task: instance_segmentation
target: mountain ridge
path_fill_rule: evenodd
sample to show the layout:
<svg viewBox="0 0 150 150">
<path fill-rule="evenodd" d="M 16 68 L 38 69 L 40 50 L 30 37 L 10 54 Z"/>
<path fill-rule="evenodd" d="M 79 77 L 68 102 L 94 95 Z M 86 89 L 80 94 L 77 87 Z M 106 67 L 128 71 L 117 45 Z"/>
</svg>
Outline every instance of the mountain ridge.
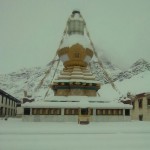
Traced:
<svg viewBox="0 0 150 150">
<path fill-rule="evenodd" d="M 45 72 L 51 67 L 48 63 L 45 67 L 41 67 L 23 68 L 16 72 L 14 72 L 7 74 L 0 74 L 0 85 L 1 89 L 5 91 L 15 97 L 19 99 L 23 98 L 24 96 L 23 94 L 24 90 L 28 91 L 28 94 L 33 96 L 37 99 L 45 98 L 44 97 L 52 78 L 56 66 L 54 65 L 51 70 L 52 70 L 50 75 L 45 79 L 43 84 L 41 88 L 35 94 L 35 89 L 45 75 Z M 141 73 L 146 71 L 150 71 L 150 63 L 142 59 L 137 60 L 128 70 L 124 71 L 114 65 L 108 60 L 105 57 L 101 60 L 103 61 L 103 65 L 105 69 L 108 73 L 114 82 L 122 82 L 123 80 L 130 79 L 135 76 Z M 96 77 L 97 80 L 103 85 L 108 83 L 108 82 L 105 78 L 103 73 L 101 69 L 96 61 L 92 61 L 94 62 L 91 62 L 91 68 L 92 72 Z M 62 67 L 61 63 L 59 67 L 56 71 L 56 75 L 59 73 Z M 54 93 L 50 89 L 50 94 Z"/>
</svg>

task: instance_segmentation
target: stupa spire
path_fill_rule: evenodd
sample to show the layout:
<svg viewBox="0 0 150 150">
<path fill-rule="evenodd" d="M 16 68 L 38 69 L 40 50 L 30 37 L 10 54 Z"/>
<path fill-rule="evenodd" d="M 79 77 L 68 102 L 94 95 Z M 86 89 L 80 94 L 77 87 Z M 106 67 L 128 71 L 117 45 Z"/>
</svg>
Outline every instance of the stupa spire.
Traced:
<svg viewBox="0 0 150 150">
<path fill-rule="evenodd" d="M 72 13 L 72 14 L 69 19 L 67 23 L 67 27 L 68 27 L 67 33 L 68 35 L 77 34 L 84 35 L 85 22 L 82 17 L 80 13 L 80 11 L 76 10 L 75 9 Z"/>
</svg>

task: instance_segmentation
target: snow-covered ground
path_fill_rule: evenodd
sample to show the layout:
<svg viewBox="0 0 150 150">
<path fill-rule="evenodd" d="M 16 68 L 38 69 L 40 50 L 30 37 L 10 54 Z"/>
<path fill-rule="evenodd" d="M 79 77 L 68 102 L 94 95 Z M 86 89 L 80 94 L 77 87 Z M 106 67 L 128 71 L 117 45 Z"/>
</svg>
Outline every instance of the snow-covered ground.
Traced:
<svg viewBox="0 0 150 150">
<path fill-rule="evenodd" d="M 150 141 L 149 143 L 150 135 L 150 122 L 142 122 L 138 121 L 126 122 L 109 122 L 91 123 L 88 125 L 79 125 L 76 123 L 61 123 L 39 122 L 22 122 L 21 119 L 8 119 L 7 121 L 3 120 L 0 120 L 0 150 L 101 150 L 110 150 L 108 149 L 115 150 L 149 150 L 150 146 Z"/>
</svg>

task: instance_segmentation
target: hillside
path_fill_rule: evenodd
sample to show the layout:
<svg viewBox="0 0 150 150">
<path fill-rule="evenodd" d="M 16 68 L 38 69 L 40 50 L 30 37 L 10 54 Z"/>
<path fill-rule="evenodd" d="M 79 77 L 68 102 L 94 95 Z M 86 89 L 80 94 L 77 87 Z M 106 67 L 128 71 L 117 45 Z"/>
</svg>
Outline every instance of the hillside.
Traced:
<svg viewBox="0 0 150 150">
<path fill-rule="evenodd" d="M 100 95 L 113 99 L 120 97 L 122 95 L 126 95 L 127 92 L 130 92 L 134 94 L 142 92 L 150 92 L 150 88 L 148 84 L 150 80 L 150 63 L 146 62 L 145 60 L 141 59 L 134 63 L 128 70 L 124 71 L 118 68 L 109 61 L 107 59 L 103 58 L 103 63 L 106 71 L 108 72 L 115 83 L 116 86 L 121 93 L 121 95 L 120 95 L 115 91 L 113 90 L 111 86 L 108 82 L 104 77 L 103 73 L 98 65 L 98 63 L 93 61 L 91 64 L 92 73 L 96 76 L 96 79 L 100 82 L 102 86 L 100 90 L 99 91 Z M 35 88 L 37 87 L 41 80 L 44 76 L 46 71 L 50 68 L 50 64 L 47 65 L 43 67 L 38 67 L 30 68 L 28 69 L 24 68 L 18 71 L 10 73 L 11 74 L 0 74 L 0 88 L 5 91 L 17 98 L 21 100 L 24 95 L 24 90 L 28 91 L 28 94 L 33 96 L 36 100 L 40 100 L 43 99 L 48 89 L 48 85 L 50 84 L 54 71 L 56 70 L 56 75 L 58 74 L 62 67 L 62 64 L 60 64 L 57 70 L 56 69 L 56 65 L 54 65 L 49 76 L 45 79 L 43 84 L 41 88 L 37 91 L 35 93 Z M 49 92 L 49 96 L 54 94 L 53 93 L 50 89 Z"/>
</svg>

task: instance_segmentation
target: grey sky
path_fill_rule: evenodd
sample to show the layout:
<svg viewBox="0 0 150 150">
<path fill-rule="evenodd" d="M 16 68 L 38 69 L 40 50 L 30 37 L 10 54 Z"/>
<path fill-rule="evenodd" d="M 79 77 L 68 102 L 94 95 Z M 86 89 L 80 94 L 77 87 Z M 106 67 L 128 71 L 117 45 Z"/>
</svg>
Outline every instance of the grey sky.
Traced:
<svg viewBox="0 0 150 150">
<path fill-rule="evenodd" d="M 140 58 L 144 58 L 149 61 L 150 53 L 150 0 L 0 0 L 0 73 L 6 73 L 18 70 L 23 67 L 43 66 L 49 62 L 53 57 L 57 49 L 63 33 L 67 20 L 73 9 L 79 9 L 81 12 L 85 20 L 92 39 L 95 46 L 99 52 L 103 51 L 111 61 L 121 67 L 127 67 Z"/>
</svg>

